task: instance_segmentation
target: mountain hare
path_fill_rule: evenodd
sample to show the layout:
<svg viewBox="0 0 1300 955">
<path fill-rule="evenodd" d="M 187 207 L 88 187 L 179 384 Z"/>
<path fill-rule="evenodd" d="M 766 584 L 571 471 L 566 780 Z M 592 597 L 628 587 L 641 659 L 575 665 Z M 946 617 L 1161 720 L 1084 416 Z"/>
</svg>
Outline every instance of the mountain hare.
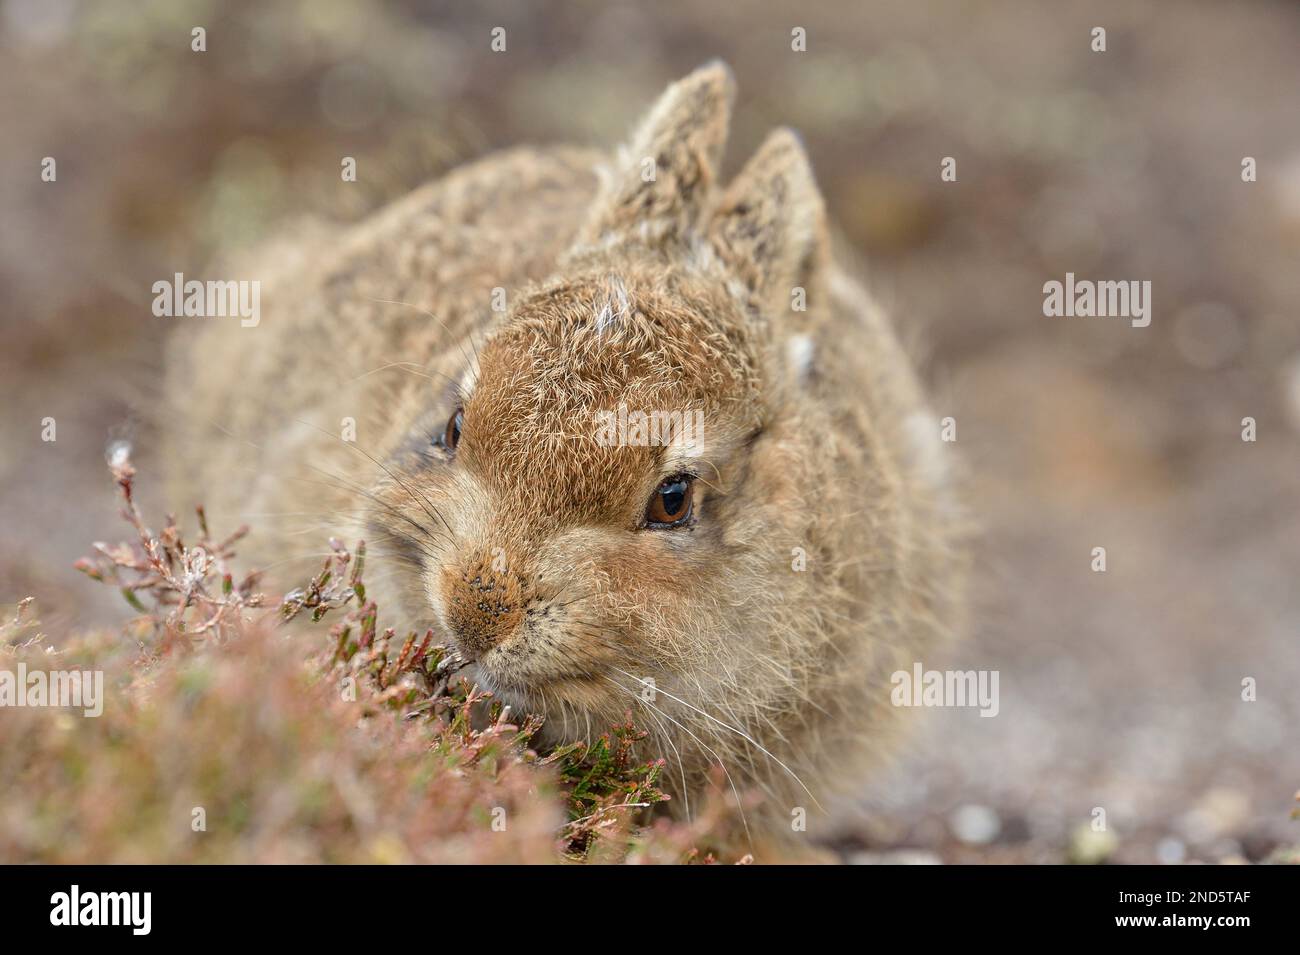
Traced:
<svg viewBox="0 0 1300 955">
<path fill-rule="evenodd" d="M 728 185 L 718 181 L 733 92 L 728 68 L 712 63 L 668 88 L 617 157 L 571 148 L 513 150 L 456 170 L 353 227 L 296 241 L 255 266 L 265 312 L 256 328 L 217 318 L 174 340 L 168 375 L 181 412 L 168 440 L 176 503 L 205 500 L 214 519 L 255 525 L 245 554 L 280 582 L 301 580 L 319 561 L 327 534 L 369 541 L 368 583 L 389 623 L 432 628 L 473 664 L 474 679 L 519 711 L 544 716 L 546 741 L 593 738 L 631 712 L 647 756 L 662 756 L 674 811 L 690 815 L 721 765 L 725 798 L 759 793 L 745 820 L 754 836 L 814 838 L 832 797 L 862 783 L 862 769 L 890 747 L 890 675 L 929 654 L 958 612 L 960 561 L 952 544 L 956 518 L 945 487 L 947 447 L 889 324 L 858 285 L 832 262 L 823 203 L 799 139 L 787 129 L 774 131 Z"/>
</svg>

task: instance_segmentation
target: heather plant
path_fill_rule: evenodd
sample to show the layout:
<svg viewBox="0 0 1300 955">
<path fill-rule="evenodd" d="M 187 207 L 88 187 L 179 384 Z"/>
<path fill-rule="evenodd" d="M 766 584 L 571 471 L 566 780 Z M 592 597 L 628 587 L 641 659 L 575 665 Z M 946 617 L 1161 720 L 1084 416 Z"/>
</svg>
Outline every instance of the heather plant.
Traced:
<svg viewBox="0 0 1300 955">
<path fill-rule="evenodd" d="M 511 711 L 462 676 L 463 662 L 428 631 L 421 634 L 379 627 L 379 609 L 364 588 L 365 545 L 330 540 L 330 556 L 306 584 L 275 601 L 259 590 L 259 575 L 234 570 L 244 527 L 223 538 L 213 534 L 201 507 L 192 544 L 171 515 L 155 533 L 136 506 L 135 469 L 124 445 L 108 456 L 132 539 L 115 545 L 100 543 L 76 566 L 93 579 L 117 588 L 137 614 L 119 630 L 100 629 L 68 634 L 53 648 L 40 631 L 30 599 L 20 602 L 0 625 L 0 646 L 8 659 L 104 671 L 108 700 L 101 719 L 81 719 L 61 709 L 14 709 L 0 724 L 0 862 L 393 862 L 714 861 L 696 849 L 729 814 L 712 808 L 687 825 L 649 816 L 667 798 L 657 786 L 663 762 L 637 760 L 633 744 L 645 735 L 629 722 L 614 726 L 592 746 L 569 746 L 543 756 L 531 748 L 541 720 Z"/>
<path fill-rule="evenodd" d="M 193 546 L 186 546 L 174 516 L 169 515 L 161 532 L 156 534 L 146 526 L 133 494 L 135 473 L 128 446 L 118 442 L 108 450 L 108 463 L 122 499 L 122 515 L 135 531 L 135 540 L 112 546 L 100 542 L 94 543 L 95 556 L 77 561 L 75 567 L 92 578 L 118 587 L 129 604 L 143 615 L 140 621 L 151 625 L 155 649 L 164 650 L 180 639 L 196 640 L 211 636 L 219 640 L 235 636 L 246 622 L 246 611 L 263 606 L 264 596 L 256 591 L 259 574 L 249 573 L 236 585 L 229 563 L 236 543 L 248 533 L 244 526 L 220 541 L 212 538 L 202 506 L 196 509 L 200 536 Z M 153 608 L 147 608 L 141 597 L 152 599 Z"/>
<path fill-rule="evenodd" d="M 668 798 L 655 786 L 663 769 L 663 760 L 639 764 L 634 754 L 634 744 L 648 735 L 634 727 L 629 719 L 601 736 L 589 747 L 581 743 L 572 744 L 559 750 L 548 759 L 558 765 L 560 777 L 567 787 L 570 818 L 563 831 L 566 852 L 573 858 L 587 858 L 601 840 L 625 834 L 627 817 L 640 809 L 646 809 Z"/>
<path fill-rule="evenodd" d="M 35 618 L 32 608 L 34 598 L 28 597 L 18 602 L 14 607 L 11 614 L 0 620 L 0 650 L 12 656 L 41 641 L 44 637 L 38 632 L 39 622 Z"/>
</svg>

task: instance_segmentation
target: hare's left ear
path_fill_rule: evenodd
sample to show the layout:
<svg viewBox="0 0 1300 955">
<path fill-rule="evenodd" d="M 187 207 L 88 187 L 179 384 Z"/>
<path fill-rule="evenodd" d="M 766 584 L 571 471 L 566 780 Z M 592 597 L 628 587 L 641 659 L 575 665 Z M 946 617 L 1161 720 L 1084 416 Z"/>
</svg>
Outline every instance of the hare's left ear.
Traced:
<svg viewBox="0 0 1300 955">
<path fill-rule="evenodd" d="M 671 85 L 659 98 L 626 146 L 620 150 L 613 169 L 608 173 L 578 239 L 578 246 L 635 240 L 651 245 L 684 236 L 694 227 L 717 172 L 727 138 L 734 86 L 730 69 L 716 60 Z"/>
<path fill-rule="evenodd" d="M 788 310 L 800 300 L 799 289 L 808 301 L 820 300 L 830 253 L 824 204 L 799 137 L 787 128 L 772 132 L 727 189 L 714 210 L 708 228 L 709 239 L 723 261 L 741 281 L 750 295 L 774 315 Z"/>
</svg>

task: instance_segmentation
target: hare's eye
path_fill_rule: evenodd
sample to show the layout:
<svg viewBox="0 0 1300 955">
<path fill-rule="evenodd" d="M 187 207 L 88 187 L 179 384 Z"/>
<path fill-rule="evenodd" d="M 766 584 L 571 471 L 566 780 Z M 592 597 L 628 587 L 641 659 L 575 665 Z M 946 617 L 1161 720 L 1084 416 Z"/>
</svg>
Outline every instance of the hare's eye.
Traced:
<svg viewBox="0 0 1300 955">
<path fill-rule="evenodd" d="M 462 408 L 457 408 L 450 417 L 447 422 L 438 443 L 449 452 L 454 451 L 458 445 L 463 427 L 463 412 Z"/>
<path fill-rule="evenodd" d="M 660 483 L 648 503 L 645 516 L 645 527 L 660 529 L 679 526 L 688 521 L 692 514 L 694 479 L 692 475 L 674 475 Z"/>
</svg>

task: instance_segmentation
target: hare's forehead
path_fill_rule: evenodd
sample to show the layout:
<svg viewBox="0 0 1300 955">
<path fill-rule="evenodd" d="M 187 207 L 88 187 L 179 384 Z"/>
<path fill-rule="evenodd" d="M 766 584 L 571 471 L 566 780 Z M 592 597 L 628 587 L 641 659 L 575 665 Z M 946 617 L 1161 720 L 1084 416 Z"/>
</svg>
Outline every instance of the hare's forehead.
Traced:
<svg viewBox="0 0 1300 955">
<path fill-rule="evenodd" d="M 739 399 L 750 382 L 745 366 L 700 323 L 686 325 L 701 334 L 682 335 L 683 326 L 644 311 L 618 325 L 601 327 L 551 317 L 514 322 L 479 349 L 478 374 L 465 403 L 465 436 L 462 446 L 473 466 L 507 500 L 530 501 L 536 487 L 562 488 L 575 514 L 592 518 L 619 503 L 623 494 L 645 493 L 670 459 L 695 452 L 710 439 L 712 428 L 725 425 L 746 405 Z"/>
<path fill-rule="evenodd" d="M 709 302 L 655 301 L 620 286 L 612 293 L 555 296 L 535 308 L 524 309 L 483 348 L 474 390 L 487 389 L 502 401 L 510 396 L 575 411 L 583 408 L 599 411 L 612 400 L 675 401 L 696 404 L 732 403 L 738 394 L 752 389 L 755 365 L 747 335 L 731 319 L 725 308 L 711 307 Z"/>
<path fill-rule="evenodd" d="M 644 443 L 602 440 L 604 420 L 617 420 L 619 404 L 639 406 L 651 401 L 644 390 L 629 386 L 602 367 L 577 362 L 572 354 L 560 360 L 546 354 L 532 354 L 527 360 L 486 347 L 482 352 L 480 374 L 465 404 L 465 436 L 460 447 L 470 471 L 478 474 L 496 495 L 497 504 L 522 521 L 545 515 L 550 519 L 610 520 L 623 504 L 623 495 L 633 493 L 652 476 L 659 450 Z"/>
<path fill-rule="evenodd" d="M 621 405 L 656 407 L 667 404 L 701 406 L 712 404 L 707 364 L 699 358 L 677 355 L 646 343 L 630 348 L 627 342 L 599 344 L 554 340 L 533 342 L 524 347 L 497 345 L 484 349 L 468 402 L 469 412 L 499 419 L 527 420 L 535 426 L 562 433 L 589 431 L 589 424 Z"/>
</svg>

